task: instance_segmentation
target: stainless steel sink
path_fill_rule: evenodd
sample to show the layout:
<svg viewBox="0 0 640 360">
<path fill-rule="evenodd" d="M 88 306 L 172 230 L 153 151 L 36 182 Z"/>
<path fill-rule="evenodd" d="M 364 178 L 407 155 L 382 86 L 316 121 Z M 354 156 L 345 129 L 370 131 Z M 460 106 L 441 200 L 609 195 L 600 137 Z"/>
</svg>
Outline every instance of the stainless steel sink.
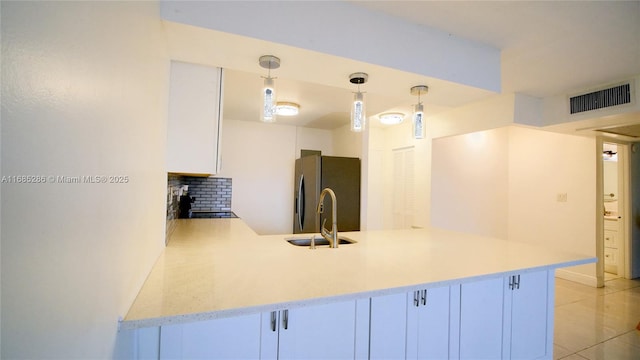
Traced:
<svg viewBox="0 0 640 360">
<path fill-rule="evenodd" d="M 293 245 L 297 246 L 306 247 L 310 247 L 311 243 L 311 239 L 312 235 L 310 234 L 304 234 L 306 235 L 301 235 L 290 237 L 285 238 L 286 241 Z M 318 234 L 315 234 L 315 245 L 318 246 L 329 245 L 329 242 L 325 238 Z M 356 243 L 356 241 L 347 237 L 342 236 L 338 236 L 340 246 L 341 245 L 345 244 L 351 244 Z"/>
</svg>

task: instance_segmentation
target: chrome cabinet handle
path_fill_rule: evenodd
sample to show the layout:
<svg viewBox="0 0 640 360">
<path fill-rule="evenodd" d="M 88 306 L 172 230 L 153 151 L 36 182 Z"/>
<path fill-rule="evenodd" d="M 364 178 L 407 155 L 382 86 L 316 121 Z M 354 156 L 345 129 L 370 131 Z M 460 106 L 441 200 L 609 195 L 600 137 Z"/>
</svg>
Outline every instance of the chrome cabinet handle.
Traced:
<svg viewBox="0 0 640 360">
<path fill-rule="evenodd" d="M 419 293 L 418 291 L 414 291 L 414 305 L 417 307 L 419 307 Z"/>
<path fill-rule="evenodd" d="M 283 327 L 286 331 L 288 328 L 288 310 L 283 310 Z"/>
<path fill-rule="evenodd" d="M 520 275 L 511 275 L 509 281 L 509 289 L 512 290 L 519 289 L 520 285 Z"/>
<path fill-rule="evenodd" d="M 271 328 L 272 332 L 275 332 L 276 330 L 277 316 L 276 311 L 272 311 L 271 314 Z"/>
<path fill-rule="evenodd" d="M 423 290 L 421 291 L 421 295 L 422 305 L 425 306 L 426 306 L 427 300 L 427 290 Z"/>
</svg>

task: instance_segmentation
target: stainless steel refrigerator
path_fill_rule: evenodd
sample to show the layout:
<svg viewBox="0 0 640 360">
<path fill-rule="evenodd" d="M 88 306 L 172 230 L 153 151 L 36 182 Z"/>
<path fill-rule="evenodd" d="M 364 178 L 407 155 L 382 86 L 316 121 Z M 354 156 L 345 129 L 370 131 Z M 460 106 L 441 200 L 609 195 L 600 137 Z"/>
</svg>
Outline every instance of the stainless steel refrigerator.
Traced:
<svg viewBox="0 0 640 360">
<path fill-rule="evenodd" d="M 334 191 L 337 199 L 337 223 L 338 231 L 360 231 L 360 192 L 361 164 L 360 159 L 356 158 L 310 155 L 296 160 L 295 169 L 294 210 L 293 233 L 318 233 L 323 222 L 326 217 L 326 228 L 330 230 L 332 222 L 331 205 L 331 196 L 324 196 L 324 211 L 321 215 L 316 212 L 321 191 L 328 187 Z"/>
</svg>

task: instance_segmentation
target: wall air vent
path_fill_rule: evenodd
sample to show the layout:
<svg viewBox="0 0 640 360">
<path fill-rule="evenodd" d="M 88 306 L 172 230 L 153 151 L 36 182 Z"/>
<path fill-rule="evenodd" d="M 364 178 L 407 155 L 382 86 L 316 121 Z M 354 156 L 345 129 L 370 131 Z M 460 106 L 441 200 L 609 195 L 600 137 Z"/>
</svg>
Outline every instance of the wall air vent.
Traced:
<svg viewBox="0 0 640 360">
<path fill-rule="evenodd" d="M 570 114 L 574 114 L 619 105 L 631 103 L 631 88 L 629 83 L 581 95 L 571 97 L 569 100 L 570 104 Z"/>
</svg>

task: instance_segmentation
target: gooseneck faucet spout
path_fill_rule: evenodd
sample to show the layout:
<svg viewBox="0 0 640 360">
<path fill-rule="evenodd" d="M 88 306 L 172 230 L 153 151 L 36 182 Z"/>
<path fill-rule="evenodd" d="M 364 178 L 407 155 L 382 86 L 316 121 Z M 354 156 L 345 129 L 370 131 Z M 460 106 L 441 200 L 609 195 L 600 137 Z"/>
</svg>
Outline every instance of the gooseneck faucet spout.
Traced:
<svg viewBox="0 0 640 360">
<path fill-rule="evenodd" d="M 326 218 L 324 219 L 320 230 L 321 234 L 329 243 L 331 248 L 338 248 L 338 244 L 337 215 L 337 200 L 335 194 L 333 190 L 329 188 L 326 188 L 321 191 L 317 209 L 317 213 L 320 214 L 324 212 L 323 205 L 324 197 L 328 194 L 330 195 L 332 204 L 331 210 L 332 214 L 332 223 L 331 232 L 325 229 Z"/>
</svg>

